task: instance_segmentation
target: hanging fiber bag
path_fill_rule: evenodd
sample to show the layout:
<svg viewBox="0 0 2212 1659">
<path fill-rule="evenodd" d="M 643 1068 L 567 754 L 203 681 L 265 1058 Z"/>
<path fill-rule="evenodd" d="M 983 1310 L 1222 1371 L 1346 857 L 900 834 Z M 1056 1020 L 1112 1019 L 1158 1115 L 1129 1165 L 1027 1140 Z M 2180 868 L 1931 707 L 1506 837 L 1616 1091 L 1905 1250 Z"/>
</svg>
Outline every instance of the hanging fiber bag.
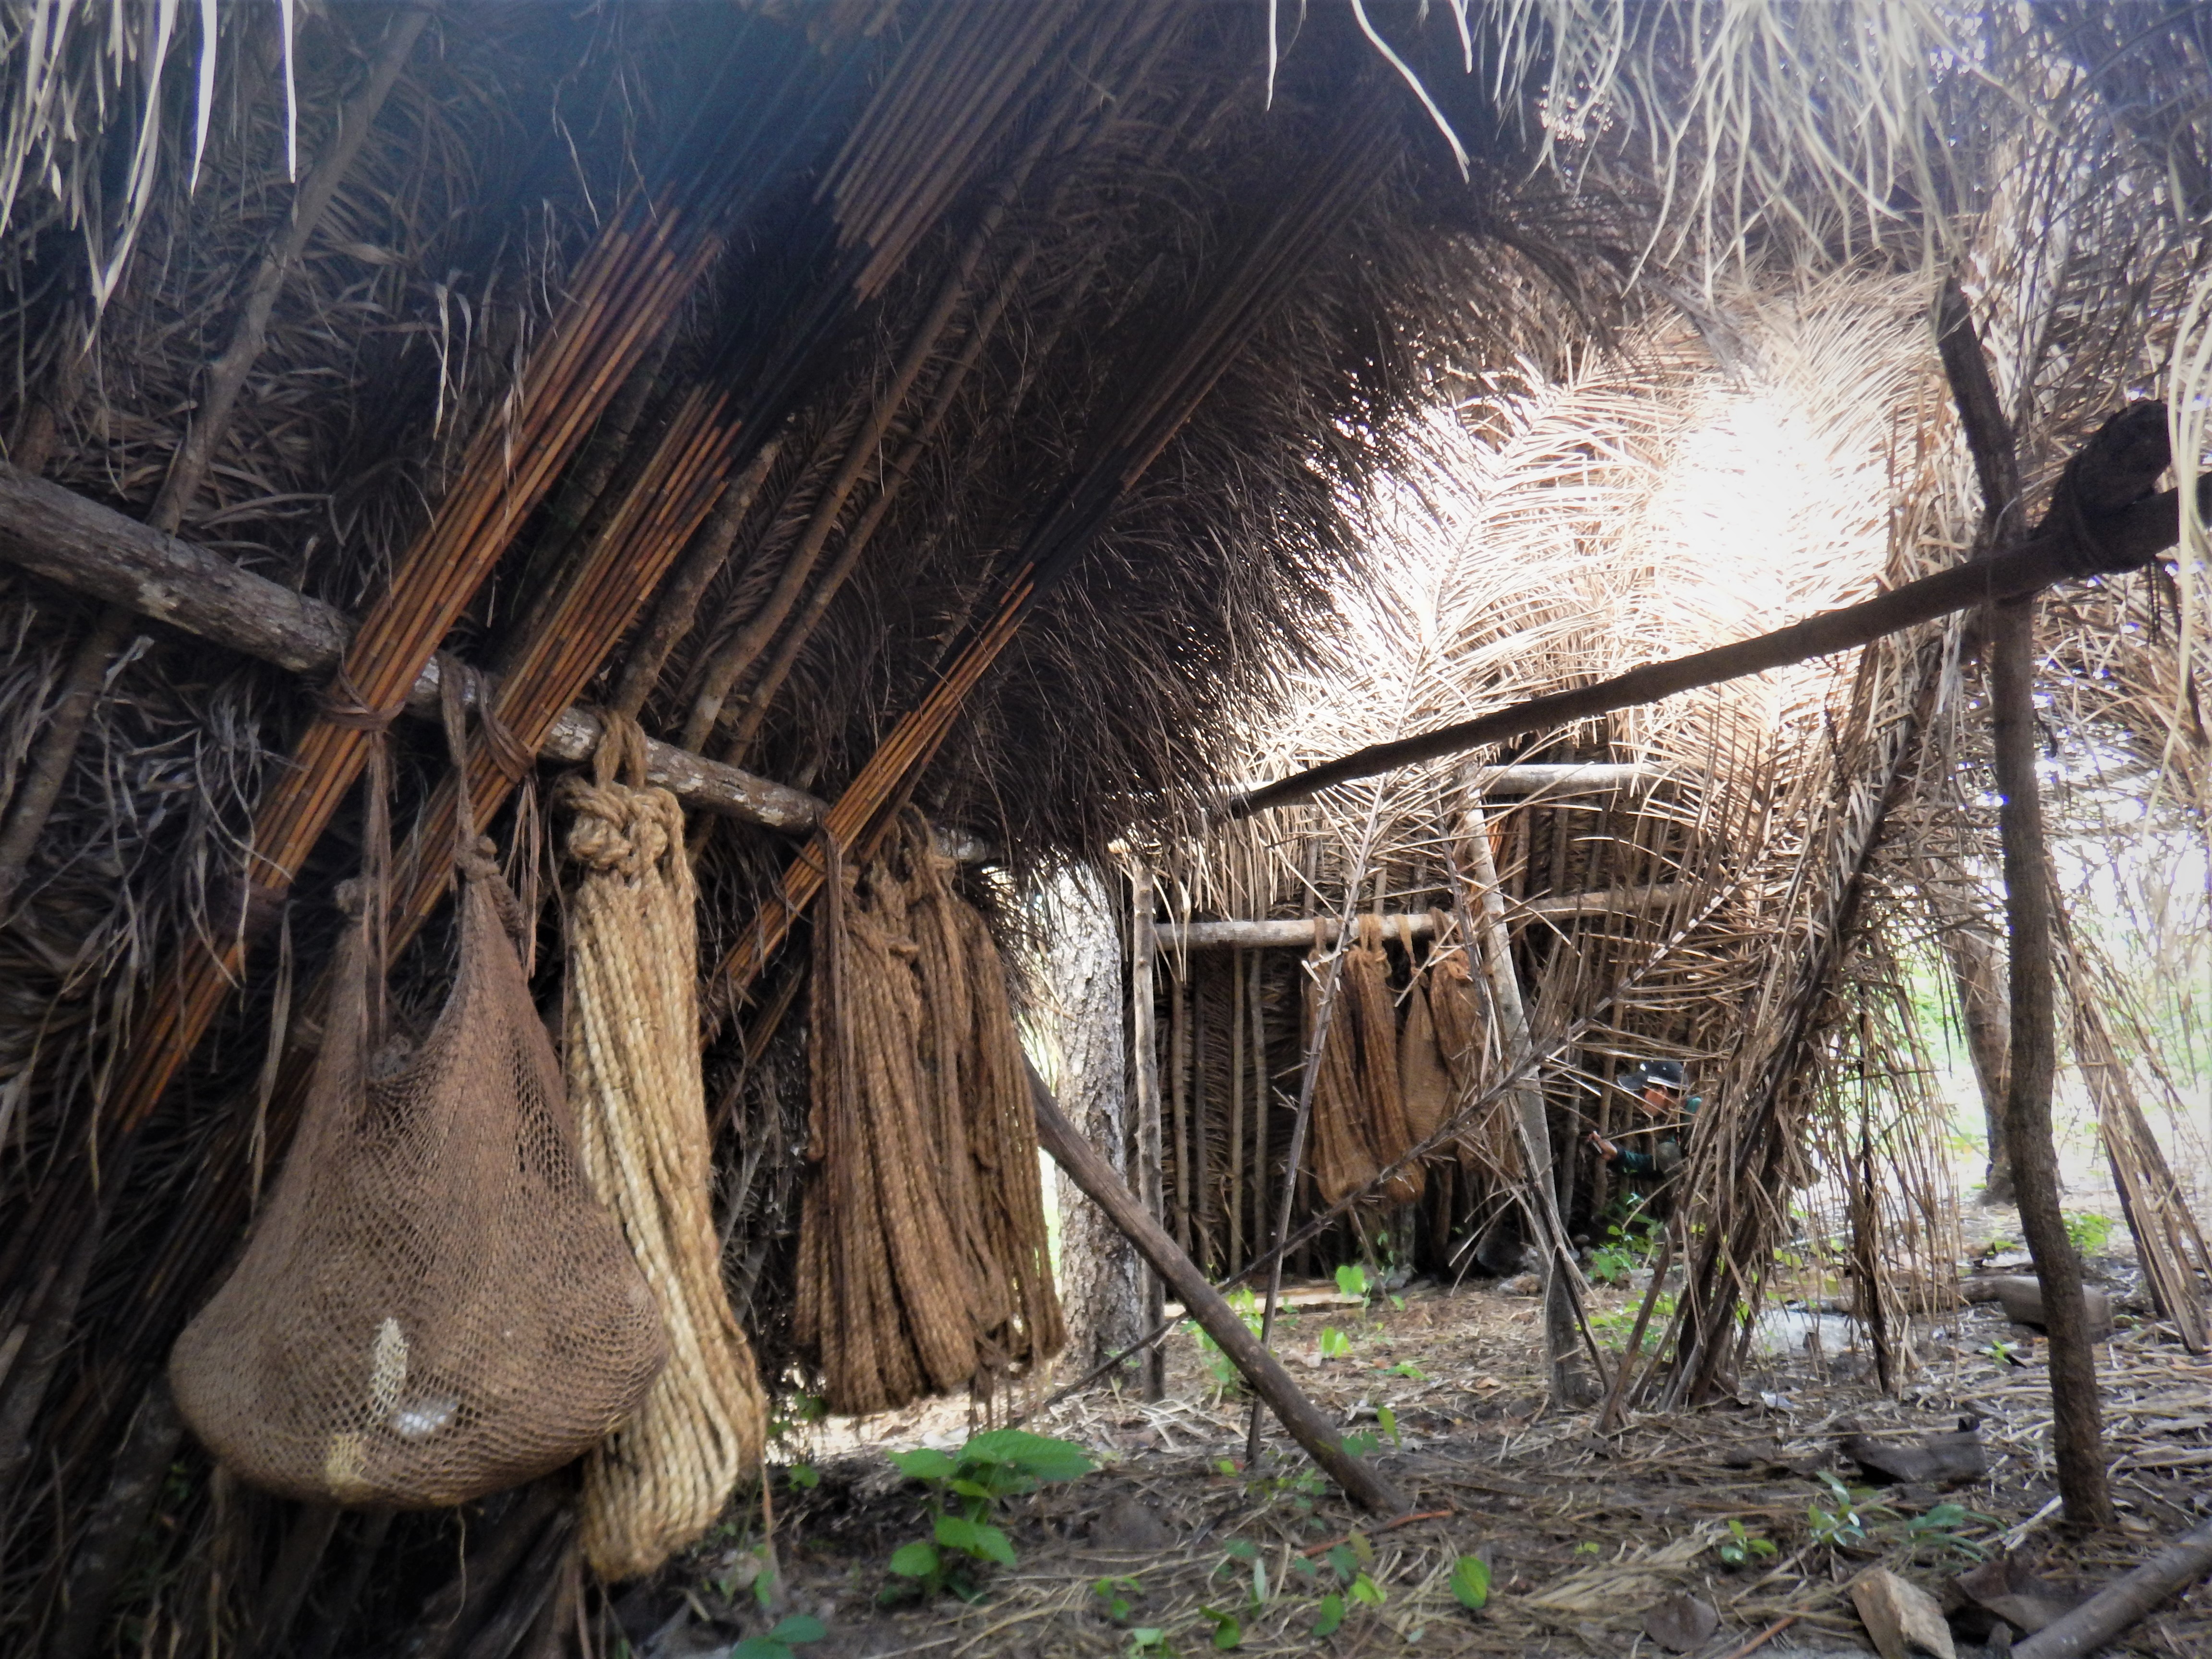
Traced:
<svg viewBox="0 0 2212 1659">
<path fill-rule="evenodd" d="M 580 1518 L 582 1549 L 596 1573 L 609 1581 L 647 1574 L 709 1528 L 738 1485 L 759 1472 L 767 1414 L 754 1357 L 725 1292 L 711 1206 L 711 1149 L 697 1037 L 696 897 L 679 804 L 667 790 L 643 787 L 643 735 L 634 722 L 610 716 L 591 781 L 568 779 L 560 797 L 573 811 L 566 851 L 582 869 L 571 905 L 564 1024 L 569 1097 L 580 1118 L 584 1163 L 595 1188 L 614 1212 L 665 1317 L 671 1358 L 635 1414 L 586 1460 Z"/>
<path fill-rule="evenodd" d="M 237 1268 L 176 1341 L 169 1376 L 181 1415 L 223 1465 L 248 1483 L 302 1501 L 397 1509 L 451 1506 L 517 1485 L 570 1462 L 605 1437 L 642 1400 L 665 1354 L 659 1308 L 583 1171 L 559 1065 L 530 995 L 516 948 L 526 920 L 475 830 L 466 788 L 459 790 L 459 966 L 432 1031 L 411 1053 L 381 1053 L 380 883 L 365 884 L 337 953 L 328 1021 L 291 1152 Z M 447 673 L 447 731 L 459 776 L 467 775 L 458 674 Z M 371 805 L 380 807 L 383 766 L 370 773 Z"/>
<path fill-rule="evenodd" d="M 1445 1121 L 1453 1109 L 1455 1091 L 1451 1074 L 1439 1047 L 1431 1007 L 1429 976 L 1419 965 L 1410 927 L 1401 916 L 1401 933 L 1413 968 L 1398 1044 L 1401 1094 L 1407 1130 L 1416 1141 L 1425 1139 Z"/>
</svg>

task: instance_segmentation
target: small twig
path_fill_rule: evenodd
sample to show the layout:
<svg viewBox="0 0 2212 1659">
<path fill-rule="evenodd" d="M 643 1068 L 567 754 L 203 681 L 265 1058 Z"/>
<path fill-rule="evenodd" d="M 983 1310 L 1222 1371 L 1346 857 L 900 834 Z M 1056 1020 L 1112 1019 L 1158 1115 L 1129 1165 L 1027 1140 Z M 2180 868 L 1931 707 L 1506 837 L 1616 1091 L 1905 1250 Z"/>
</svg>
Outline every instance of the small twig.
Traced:
<svg viewBox="0 0 2212 1659">
<path fill-rule="evenodd" d="M 1413 1512 L 1399 1516 L 1371 1528 L 1360 1529 L 1363 1534 L 1376 1534 L 1391 1531 L 1418 1522 L 1453 1517 L 1456 1513 L 1455 1508 L 1445 1508 Z M 1324 1554 L 1340 1545 L 1349 1542 L 1353 1534 L 1347 1534 L 1340 1537 L 1303 1548 L 1300 1553 L 1310 1558 Z"/>
<path fill-rule="evenodd" d="M 1722 1659 L 1744 1659 L 1802 1618 L 1802 1614 L 1791 1613 L 1774 1622 L 1724 1656 Z"/>
</svg>

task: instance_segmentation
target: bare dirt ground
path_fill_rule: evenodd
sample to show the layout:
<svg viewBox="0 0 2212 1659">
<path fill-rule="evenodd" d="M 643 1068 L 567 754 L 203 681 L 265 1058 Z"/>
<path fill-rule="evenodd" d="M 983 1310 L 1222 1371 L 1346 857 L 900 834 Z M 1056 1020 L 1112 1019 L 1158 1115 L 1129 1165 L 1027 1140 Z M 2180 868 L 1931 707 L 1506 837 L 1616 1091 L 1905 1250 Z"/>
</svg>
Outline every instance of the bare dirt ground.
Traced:
<svg viewBox="0 0 2212 1659">
<path fill-rule="evenodd" d="M 1653 1603 L 1687 1589 L 1720 1613 L 1695 1659 L 1868 1650 L 1844 1585 L 1865 1566 L 1881 1564 L 1934 1592 L 1981 1554 L 2010 1547 L 2087 1586 L 2114 1575 L 2212 1510 L 2212 1360 L 2191 1356 L 2145 1315 L 2125 1313 L 2100 1358 L 2121 1528 L 2087 1538 L 2067 1534 L 2055 1515 L 2041 1340 L 1984 1304 L 1915 1328 L 1913 1370 L 1893 1399 L 1873 1386 L 1864 1355 L 1829 1342 L 1755 1361 L 1731 1402 L 1696 1413 L 1633 1413 L 1624 1432 L 1597 1437 L 1591 1412 L 1548 1411 L 1540 1389 L 1535 1301 L 1471 1282 L 1455 1291 L 1416 1286 L 1395 1305 L 1301 1313 L 1278 1345 L 1303 1382 L 1353 1431 L 1376 1435 L 1378 1463 L 1413 1500 L 1416 1520 L 1389 1526 L 1352 1510 L 1276 1431 L 1257 1468 L 1246 1466 L 1244 1399 L 1218 1388 L 1192 1336 L 1174 1336 L 1163 1401 L 1094 1391 L 1025 1425 L 1081 1443 L 1103 1463 L 1097 1473 L 1005 1504 L 1018 1563 L 992 1571 L 977 1601 L 882 1607 L 890 1552 L 928 1531 L 919 1490 L 889 1466 L 884 1449 L 958 1445 L 971 1427 L 964 1406 L 941 1403 L 889 1421 L 823 1425 L 787 1438 L 782 1454 L 820 1477 L 810 1489 L 779 1474 L 775 1532 L 791 1610 L 820 1616 L 830 1632 L 804 1656 L 1091 1656 L 1209 1652 L 1233 1637 L 1245 1654 L 1649 1656 L 1662 1652 L 1642 1630 Z M 748 1539 L 730 1537 L 700 1552 L 685 1597 L 662 1585 L 623 1606 L 623 1621 L 647 1659 L 716 1653 L 767 1623 L 731 1585 Z M 1991 1466 L 1988 1478 L 1949 1490 L 1866 1486 L 1836 1442 L 1852 1426 L 1887 1437 L 1953 1429 L 1965 1415 L 1978 1416 Z M 2107 1650 L 2192 1659 L 2212 1656 L 2212 1586 L 2199 1586 Z M 1480 1556 L 1492 1579 L 1487 1606 L 1470 1613 L 1452 1595 L 1449 1575 L 1462 1555 Z M 1600 1290 L 1592 1310 L 1608 1340 L 1622 1344 L 1636 1297 Z M 2123 1251 L 2094 1264 L 2126 1309 L 2132 1268 Z M 1363 1574 L 1367 1587 L 1327 1634 L 1328 1595 L 1344 1596 Z M 1752 1540 L 1741 1568 L 1722 1559 L 1732 1522 Z M 1960 1526 L 1930 1525 L 1929 1512 L 1948 1501 L 1972 1512 Z M 1344 1358 L 1319 1358 L 1324 1326 L 1350 1340 Z M 1840 1500 L 1822 1472 L 1864 1496 Z"/>
</svg>

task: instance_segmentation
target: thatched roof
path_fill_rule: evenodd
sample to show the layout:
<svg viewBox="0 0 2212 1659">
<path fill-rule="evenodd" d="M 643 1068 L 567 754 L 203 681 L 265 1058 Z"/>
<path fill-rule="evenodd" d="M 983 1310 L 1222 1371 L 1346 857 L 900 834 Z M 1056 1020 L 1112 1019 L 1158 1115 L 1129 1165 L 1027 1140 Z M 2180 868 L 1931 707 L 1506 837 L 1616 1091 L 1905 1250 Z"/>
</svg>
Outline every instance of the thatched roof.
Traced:
<svg viewBox="0 0 2212 1659">
<path fill-rule="evenodd" d="M 1632 469 L 1682 439 L 1691 404 L 1644 395 L 1662 380 L 1725 380 L 1731 306 L 1820 307 L 1815 268 L 1855 270 L 1833 349 L 1796 374 L 1898 376 L 1934 269 L 1961 264 L 2006 367 L 2030 476 L 2044 480 L 2119 392 L 2202 383 L 2205 182 L 2201 12 L 1897 7 L 1035 4 L 883 0 L 737 5 L 136 8 L 38 0 L 0 18 L 0 271 L 7 460 L 97 509 L 148 522 L 368 630 L 421 585 L 454 589 L 408 614 L 453 659 L 502 676 L 544 725 L 574 701 L 634 713 L 657 739 L 830 803 L 863 786 L 993 851 L 1013 880 L 1189 828 L 1253 767 L 1293 757 L 1254 743 L 1350 649 L 1408 519 L 1440 515 L 1468 544 L 1447 606 L 1455 633 L 1421 683 L 1341 693 L 1301 753 L 1482 701 L 1751 621 L 1741 586 L 1594 582 L 1638 628 L 1587 627 L 1585 557 L 1634 538 L 1560 530 L 1593 447 Z M 69 1517 L 62 1529 L 0 1525 L 0 1640 L 91 1652 L 122 1606 L 114 1571 L 80 1548 L 149 1376 L 234 1246 L 289 1128 L 283 1081 L 363 830 L 320 676 L 313 681 L 40 577 L 11 572 L 1 597 L 0 1215 L 0 1417 L 6 1512 Z M 2184 560 L 2159 632 L 2134 590 L 2092 592 L 2056 657 L 2100 751 L 2172 769 L 2201 812 L 2211 775 L 2172 641 L 2202 654 L 2196 568 Z M 794 1030 L 762 1018 L 795 972 L 796 950 L 770 961 L 709 1070 L 731 1098 L 732 1276 L 775 1354 L 797 1154 Z M 792 838 L 744 815 L 694 813 L 708 965 L 777 905 Z M 1831 738 L 1846 696 L 1813 683 L 1740 752 L 1792 757 L 1802 845 L 1857 764 Z M 127 1613 L 195 1641 L 237 1616 L 193 1547 L 235 1504 L 191 1462 L 164 1563 L 195 1588 Z M 1735 692 L 1626 726 L 1632 744 L 1710 755 Z M 426 1522 L 359 1623 L 396 1629 L 440 1569 Z M 398 823 L 437 808 L 441 745 L 399 724 Z M 543 860 L 534 796 L 480 779 L 520 878 Z M 436 919 L 401 968 L 402 1002 L 435 1003 L 450 931 Z M 1468 474 L 1520 469 L 1518 520 L 1473 521 Z M 1799 571 L 1777 613 L 1875 579 Z M 1837 512 L 1889 514 L 1863 455 Z M 1917 498 L 1937 524 L 1965 489 L 1954 465 Z M 2185 471 L 2203 415 L 2177 397 Z M 1724 820 L 1745 818 L 1752 794 L 1722 779 Z M 1864 405 L 1896 431 L 1903 392 Z M 199 1023 L 171 1018 L 193 973 Z"/>
</svg>

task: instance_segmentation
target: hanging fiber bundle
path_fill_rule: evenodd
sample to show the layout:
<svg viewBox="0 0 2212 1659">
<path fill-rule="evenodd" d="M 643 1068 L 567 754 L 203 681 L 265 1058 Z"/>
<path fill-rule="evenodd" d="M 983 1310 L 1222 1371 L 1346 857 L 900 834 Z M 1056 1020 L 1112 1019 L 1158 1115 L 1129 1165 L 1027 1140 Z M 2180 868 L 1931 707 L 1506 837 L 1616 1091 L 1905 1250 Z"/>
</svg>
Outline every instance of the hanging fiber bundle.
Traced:
<svg viewBox="0 0 2212 1659">
<path fill-rule="evenodd" d="M 998 1377 L 1049 1358 L 1065 1340 L 1048 1255 L 1033 1109 L 999 954 L 981 917 L 954 892 L 924 830 L 912 826 L 899 849 L 859 881 L 835 871 L 818 921 L 811 1048 L 813 1099 L 809 1155 L 817 1166 L 803 1199 L 796 1337 L 817 1356 L 829 1405 L 842 1413 L 883 1410 L 969 1384 L 987 1391 Z"/>
<path fill-rule="evenodd" d="M 1424 975 L 1438 1055 L 1450 1074 L 1455 1103 L 1462 1105 L 1476 1098 L 1485 1084 L 1487 1030 L 1480 996 L 1463 944 L 1437 951 Z M 1521 1169 L 1520 1150 L 1510 1102 L 1503 1097 L 1491 1103 L 1455 1140 L 1460 1165 L 1469 1174 L 1481 1172 L 1499 1183 L 1517 1181 Z M 1442 918 L 1438 916 L 1437 936 L 1442 937 Z"/>
<path fill-rule="evenodd" d="M 642 739 L 634 723 L 611 720 L 590 782 L 569 779 L 561 798 L 574 811 L 566 851 L 583 869 L 572 901 L 565 1016 L 568 1094 L 581 1119 L 583 1159 L 594 1187 L 616 1215 L 665 1318 L 671 1358 L 636 1413 L 586 1459 L 580 1511 L 580 1543 L 595 1573 L 609 1581 L 648 1573 L 713 1525 L 738 1484 L 758 1473 L 765 1429 L 765 1403 L 750 1348 L 726 1299 L 711 1206 L 710 1140 L 697 1047 L 696 894 L 684 846 L 682 809 L 669 791 L 642 787 Z M 630 783 L 613 781 L 617 749 Z"/>
<path fill-rule="evenodd" d="M 532 1000 L 517 952 L 526 921 L 474 829 L 463 789 L 455 861 L 461 884 L 459 973 L 432 1030 L 411 1053 L 383 1043 L 379 882 L 369 882 L 341 943 L 327 1026 L 292 1151 L 237 1268 L 176 1341 L 169 1372 L 180 1413 L 220 1462 L 248 1483 L 306 1502 L 396 1508 L 449 1507 L 524 1482 L 581 1455 L 623 1421 L 644 1397 L 666 1354 L 659 1308 L 584 1170 L 558 1061 Z M 465 761 L 457 690 L 447 697 L 447 734 L 459 766 Z"/>
<path fill-rule="evenodd" d="M 1316 1083 L 1314 1120 L 1316 1173 L 1325 1200 L 1332 1205 L 1364 1185 L 1413 1146 L 1401 1096 L 1396 1022 L 1379 921 L 1370 915 L 1360 917 L 1357 942 L 1346 954 Z M 1414 1203 L 1425 1189 L 1425 1175 L 1417 1164 L 1398 1172 L 1379 1190 L 1378 1201 L 1394 1204 Z M 1309 974 L 1309 1032 L 1318 1018 L 1319 987 Z"/>
<path fill-rule="evenodd" d="M 1408 1132 L 1416 1141 L 1425 1139 L 1449 1115 L 1455 1101 L 1454 1078 L 1440 1050 L 1431 1009 L 1427 974 L 1417 964 L 1413 970 L 1399 1042 L 1399 1067 L 1401 1094 Z M 1409 929 L 1406 930 L 1409 959 L 1414 956 Z"/>
</svg>

